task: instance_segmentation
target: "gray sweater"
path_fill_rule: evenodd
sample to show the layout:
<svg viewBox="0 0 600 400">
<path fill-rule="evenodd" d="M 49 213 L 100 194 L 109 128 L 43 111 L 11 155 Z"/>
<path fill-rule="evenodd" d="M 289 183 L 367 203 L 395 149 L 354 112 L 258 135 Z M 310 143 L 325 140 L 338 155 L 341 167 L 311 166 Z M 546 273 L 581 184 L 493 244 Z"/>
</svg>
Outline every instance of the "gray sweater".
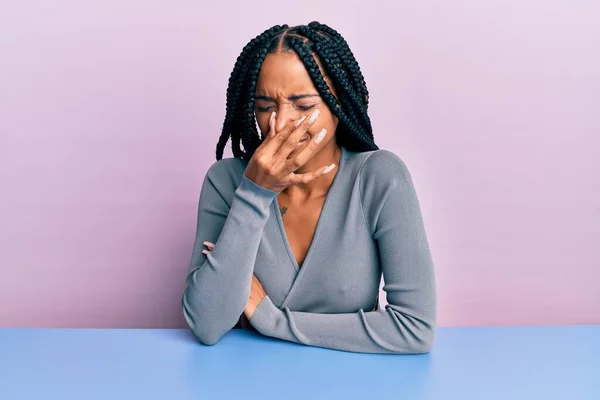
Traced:
<svg viewBox="0 0 600 400">
<path fill-rule="evenodd" d="M 386 150 L 352 152 L 342 147 L 342 154 L 336 175 L 326 197 L 311 245 L 300 269 L 286 236 L 276 192 L 258 185 L 243 175 L 248 161 L 237 158 L 224 158 L 212 164 L 205 176 L 200 195 L 196 238 L 182 301 L 184 316 L 196 338 L 203 344 L 213 345 L 238 322 L 248 301 L 253 273 L 258 277 L 267 294 L 258 305 L 249 322 L 260 334 L 307 345 L 362 353 L 424 353 L 430 350 L 435 339 L 436 303 L 434 268 L 418 200 L 410 174 L 404 162 L 393 152 Z M 388 305 L 383 309 L 375 309 L 382 273 Z M 205 255 L 203 241 L 215 243 L 215 249 Z"/>
</svg>

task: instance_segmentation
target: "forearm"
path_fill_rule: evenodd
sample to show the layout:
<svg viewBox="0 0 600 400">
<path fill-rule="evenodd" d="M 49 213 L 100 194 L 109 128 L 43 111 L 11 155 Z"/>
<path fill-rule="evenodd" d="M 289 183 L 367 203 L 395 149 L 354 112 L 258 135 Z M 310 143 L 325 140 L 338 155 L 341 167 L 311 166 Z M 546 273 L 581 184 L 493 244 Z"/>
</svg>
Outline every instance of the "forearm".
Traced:
<svg viewBox="0 0 600 400">
<path fill-rule="evenodd" d="M 355 313 L 333 314 L 323 314 L 291 311 L 286 307 L 282 310 L 278 309 L 267 295 L 259 304 L 250 322 L 256 329 L 264 335 L 307 345 L 354 352 L 367 353 L 412 354 L 425 353 L 430 350 L 435 339 L 435 314 L 425 315 L 410 315 L 406 312 L 401 312 L 396 306 L 389 306 L 382 310 L 366 312 L 360 310 Z"/>
<path fill-rule="evenodd" d="M 226 220 L 216 241 L 214 250 L 200 257 L 198 253 L 201 249 L 202 241 L 210 239 L 202 229 L 198 231 L 194 253 L 197 264 L 191 267 L 186 280 L 186 286 L 182 299 L 184 315 L 194 335 L 204 344 L 214 344 L 236 324 L 247 303 L 250 291 L 250 284 L 256 257 L 264 226 L 269 216 L 269 207 L 276 193 L 261 187 L 244 177 L 236 192 Z"/>
</svg>

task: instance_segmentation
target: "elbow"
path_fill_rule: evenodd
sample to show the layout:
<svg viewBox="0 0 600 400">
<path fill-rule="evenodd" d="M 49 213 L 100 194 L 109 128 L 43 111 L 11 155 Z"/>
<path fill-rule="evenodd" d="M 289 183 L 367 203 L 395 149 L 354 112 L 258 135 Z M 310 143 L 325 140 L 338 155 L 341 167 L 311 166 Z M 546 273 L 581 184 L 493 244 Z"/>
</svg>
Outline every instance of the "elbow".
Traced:
<svg viewBox="0 0 600 400">
<path fill-rule="evenodd" d="M 433 349 L 435 340 L 431 338 L 426 338 L 428 339 L 421 339 L 418 343 L 413 346 L 412 351 L 413 354 L 425 354 L 429 353 Z"/>
<path fill-rule="evenodd" d="M 204 323 L 199 323 L 193 318 L 184 306 L 183 312 L 187 323 L 193 335 L 201 344 L 210 346 L 214 345 L 219 342 L 219 341 L 224 334 L 219 332 L 208 324 Z"/>
<path fill-rule="evenodd" d="M 201 344 L 209 346 L 215 345 L 221 339 L 222 335 L 210 330 L 194 328 L 190 328 L 192 333 Z"/>
<path fill-rule="evenodd" d="M 436 330 L 435 323 L 422 323 L 420 327 L 414 332 L 414 340 L 410 348 L 410 353 L 415 354 L 425 354 L 429 353 L 433 349 L 435 341 L 436 334 Z"/>
<path fill-rule="evenodd" d="M 411 354 L 426 354 L 431 352 L 435 345 L 437 329 L 437 317 L 435 307 L 419 312 L 410 312 L 402 311 L 398 308 L 392 306 L 389 308 L 393 311 L 398 329 L 398 335 L 397 339 L 399 343 L 396 347 L 396 353 Z"/>
<path fill-rule="evenodd" d="M 399 325 L 399 329 L 396 338 L 396 343 L 389 349 L 391 353 L 398 354 L 424 354 L 429 353 L 433 349 L 436 337 L 436 322 L 435 318 L 423 318 L 409 317 L 404 315 Z"/>
<path fill-rule="evenodd" d="M 193 335 L 201 344 L 211 346 L 219 342 L 219 341 L 225 332 L 220 332 L 213 324 L 207 323 L 200 318 L 186 302 L 184 297 L 182 300 L 182 309 L 184 317 Z"/>
</svg>

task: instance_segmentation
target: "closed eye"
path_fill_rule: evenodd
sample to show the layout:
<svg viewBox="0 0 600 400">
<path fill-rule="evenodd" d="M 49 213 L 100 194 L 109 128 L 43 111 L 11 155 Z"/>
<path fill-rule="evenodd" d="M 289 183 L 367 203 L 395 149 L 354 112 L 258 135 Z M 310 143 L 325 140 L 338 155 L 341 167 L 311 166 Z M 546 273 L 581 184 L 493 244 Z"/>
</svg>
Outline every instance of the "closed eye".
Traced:
<svg viewBox="0 0 600 400">
<path fill-rule="evenodd" d="M 256 106 L 256 110 L 260 112 L 267 112 L 272 110 L 273 106 L 266 106 L 260 107 L 262 106 Z M 303 111 L 306 111 L 311 109 L 315 107 L 317 105 L 315 104 L 312 105 L 304 106 L 299 105 L 295 107 Z"/>
</svg>

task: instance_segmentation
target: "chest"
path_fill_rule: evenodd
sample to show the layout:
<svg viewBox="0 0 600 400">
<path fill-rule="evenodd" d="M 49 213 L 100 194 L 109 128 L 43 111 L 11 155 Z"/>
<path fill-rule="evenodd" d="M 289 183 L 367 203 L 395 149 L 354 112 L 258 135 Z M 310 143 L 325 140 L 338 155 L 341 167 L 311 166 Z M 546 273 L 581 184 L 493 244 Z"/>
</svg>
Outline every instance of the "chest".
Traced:
<svg viewBox="0 0 600 400">
<path fill-rule="evenodd" d="M 255 263 L 255 274 L 277 307 L 289 306 L 291 310 L 322 313 L 337 313 L 354 312 L 359 309 L 371 309 L 378 294 L 381 272 L 377 247 L 366 228 L 358 193 L 345 193 L 339 196 L 331 196 L 331 191 L 329 198 L 305 202 L 298 206 L 280 194 L 272 205 L 270 217 L 264 228 Z"/>
<path fill-rule="evenodd" d="M 278 200 L 283 225 L 289 245 L 299 267 L 301 267 L 311 246 L 323 207 L 325 200 L 325 196 L 318 198 L 312 199 L 301 204 L 297 204 L 290 202 L 286 197 L 279 195 Z"/>
</svg>

